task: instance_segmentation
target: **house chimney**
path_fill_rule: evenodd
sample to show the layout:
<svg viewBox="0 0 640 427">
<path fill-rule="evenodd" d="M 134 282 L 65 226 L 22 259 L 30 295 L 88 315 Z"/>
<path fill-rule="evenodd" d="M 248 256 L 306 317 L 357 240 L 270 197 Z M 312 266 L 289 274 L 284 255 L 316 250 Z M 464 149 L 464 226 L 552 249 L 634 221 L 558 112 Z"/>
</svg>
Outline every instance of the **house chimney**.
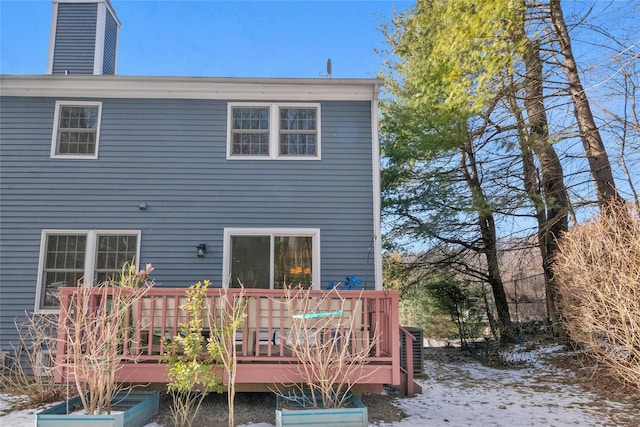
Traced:
<svg viewBox="0 0 640 427">
<path fill-rule="evenodd" d="M 52 0 L 52 14 L 51 29 L 47 74 L 78 74 L 111 75 L 116 74 L 117 64 L 117 49 L 119 29 L 121 25 L 109 0 Z"/>
</svg>

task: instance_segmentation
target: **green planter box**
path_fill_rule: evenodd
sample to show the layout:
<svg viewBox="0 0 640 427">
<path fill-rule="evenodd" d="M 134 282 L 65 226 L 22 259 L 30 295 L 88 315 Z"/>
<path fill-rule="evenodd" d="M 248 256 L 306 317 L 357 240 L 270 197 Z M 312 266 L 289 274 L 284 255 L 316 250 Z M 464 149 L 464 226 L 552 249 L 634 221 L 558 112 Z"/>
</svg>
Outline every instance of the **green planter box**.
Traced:
<svg viewBox="0 0 640 427">
<path fill-rule="evenodd" d="M 36 427 L 63 427 L 67 426 L 110 427 L 141 427 L 148 423 L 151 418 L 159 413 L 159 392 L 137 392 L 119 392 L 112 401 L 113 410 L 124 412 L 107 415 L 95 415 L 67 414 L 67 407 L 72 409 L 81 407 L 81 401 L 79 397 L 74 398 L 45 410 L 36 415 Z"/>
<path fill-rule="evenodd" d="M 277 399 L 276 420 L 276 427 L 292 426 L 319 427 L 331 426 L 350 427 L 368 427 L 368 408 L 354 395 L 350 392 L 347 401 L 347 407 L 326 409 L 316 408 L 306 408 L 300 405 L 295 405 L 299 400 L 287 398 L 279 395 Z M 280 409 L 282 404 L 288 402 L 295 406 L 300 407 L 293 409 Z"/>
</svg>

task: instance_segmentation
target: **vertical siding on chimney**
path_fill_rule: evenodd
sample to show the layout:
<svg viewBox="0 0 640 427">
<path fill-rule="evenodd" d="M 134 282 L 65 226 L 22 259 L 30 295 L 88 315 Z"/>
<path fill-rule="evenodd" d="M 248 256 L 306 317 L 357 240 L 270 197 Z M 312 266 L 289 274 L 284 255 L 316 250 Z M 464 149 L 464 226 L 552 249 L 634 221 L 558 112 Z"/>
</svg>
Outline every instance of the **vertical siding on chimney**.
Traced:
<svg viewBox="0 0 640 427">
<path fill-rule="evenodd" d="M 67 72 L 71 74 L 93 74 L 96 34 L 97 10 L 97 3 L 78 4 L 72 3 L 60 3 L 58 9 L 57 24 L 55 34 L 55 44 L 52 74 L 63 74 Z"/>
<path fill-rule="evenodd" d="M 104 45 L 104 57 L 102 74 L 107 75 L 114 75 L 116 72 L 116 58 L 117 48 L 118 24 L 109 11 L 106 15 Z"/>
</svg>

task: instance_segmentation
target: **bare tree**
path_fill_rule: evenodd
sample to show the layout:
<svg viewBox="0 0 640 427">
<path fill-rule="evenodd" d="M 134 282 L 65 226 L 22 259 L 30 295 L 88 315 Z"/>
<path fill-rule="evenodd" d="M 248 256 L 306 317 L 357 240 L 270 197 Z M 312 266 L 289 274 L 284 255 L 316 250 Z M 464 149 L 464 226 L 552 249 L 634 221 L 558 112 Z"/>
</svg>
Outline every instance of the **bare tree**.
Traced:
<svg viewBox="0 0 640 427">
<path fill-rule="evenodd" d="M 611 201 L 623 202 L 623 200 L 618 193 L 614 179 L 606 148 L 594 119 L 589 100 L 583 86 L 573 53 L 571 39 L 564 18 L 560 0 L 549 0 L 551 22 L 560 47 L 560 54 L 563 60 L 562 67 L 568 82 L 568 90 L 572 100 L 577 123 L 596 189 L 600 207 L 609 206 Z"/>
<path fill-rule="evenodd" d="M 499 265 L 499 260 L 497 248 L 497 235 L 494 217 L 492 210 L 488 205 L 486 197 L 481 186 L 480 177 L 475 157 L 475 149 L 470 137 L 461 150 L 461 171 L 472 195 L 473 206 L 478 218 L 478 225 L 481 231 L 482 247 L 481 252 L 486 256 L 488 281 L 492 290 L 498 316 L 498 321 L 500 328 L 500 338 L 502 342 L 512 342 L 514 338 L 514 333 Z"/>
<path fill-rule="evenodd" d="M 629 46 L 620 44 L 620 40 L 613 40 L 611 36 L 606 38 L 619 47 L 613 56 L 613 61 L 608 70 L 610 76 L 606 79 L 608 92 L 618 101 L 616 105 L 609 105 L 603 101 L 596 106 L 605 114 L 601 121 L 607 124 L 608 129 L 617 145 L 618 161 L 631 196 L 636 206 L 640 207 L 640 199 L 637 188 L 639 178 L 635 170 L 639 162 L 640 146 L 640 71 L 637 65 L 640 55 L 640 42 L 633 43 Z"/>
<path fill-rule="evenodd" d="M 543 84 L 543 62 L 540 56 L 540 48 L 538 43 L 528 41 L 524 56 L 525 73 L 524 80 L 525 95 L 524 104 L 529 122 L 527 128 L 528 132 L 524 133 L 525 146 L 532 148 L 539 162 L 542 176 L 540 182 L 542 189 L 541 199 L 537 203 L 535 194 L 532 198 L 536 209 L 538 224 L 538 242 L 542 258 L 542 266 L 545 277 L 547 312 L 554 325 L 558 325 L 556 305 L 557 293 L 553 268 L 554 258 L 558 248 L 557 241 L 568 228 L 568 213 L 570 209 L 569 201 L 564 181 L 564 174 L 562 166 L 554 147 L 551 143 L 549 136 L 547 113 L 544 103 Z M 525 168 L 525 181 L 527 173 Z"/>
</svg>

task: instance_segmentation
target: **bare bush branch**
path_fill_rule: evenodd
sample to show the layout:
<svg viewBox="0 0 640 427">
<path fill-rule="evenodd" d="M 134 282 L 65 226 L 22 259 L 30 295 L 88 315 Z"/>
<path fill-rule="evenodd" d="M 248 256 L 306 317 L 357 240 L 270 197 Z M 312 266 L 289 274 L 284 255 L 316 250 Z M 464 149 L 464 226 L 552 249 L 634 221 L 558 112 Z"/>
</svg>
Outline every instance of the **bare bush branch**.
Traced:
<svg viewBox="0 0 640 427">
<path fill-rule="evenodd" d="M 311 296 L 311 290 L 298 287 L 286 287 L 285 292 L 285 305 L 290 317 L 290 327 L 285 340 L 285 345 L 298 360 L 296 366 L 302 382 L 294 387 L 300 392 L 308 391 L 306 401 L 297 401 L 299 403 L 317 408 L 337 408 L 343 406 L 355 384 L 368 382 L 370 374 L 365 373 L 362 369 L 375 348 L 379 333 L 376 329 L 369 331 L 362 331 L 363 298 L 345 298 L 335 289 L 317 297 Z M 280 390 L 276 391 L 287 400 L 292 400 L 292 394 Z M 305 393 L 296 393 L 295 398 L 300 399 Z"/>
<path fill-rule="evenodd" d="M 630 205 L 613 205 L 600 217 L 573 228 L 561 239 L 561 250 L 557 257 L 556 275 L 559 281 L 560 306 L 565 325 L 572 339 L 586 347 L 596 359 L 606 364 L 619 379 L 632 385 L 640 391 L 640 219 L 638 210 Z"/>
<path fill-rule="evenodd" d="M 60 400 L 64 394 L 64 389 L 53 381 L 53 376 L 55 352 L 55 332 L 58 320 L 46 314 L 26 313 L 22 323 L 14 322 L 18 336 L 18 344 L 11 343 L 11 356 L 6 357 L 4 369 L 0 369 L 0 382 L 4 388 L 16 393 L 26 395 L 29 399 L 28 405 L 32 407 Z"/>
<path fill-rule="evenodd" d="M 152 268 L 149 264 L 146 271 L 135 272 L 135 265 L 123 267 L 122 280 L 102 283 L 94 286 L 80 285 L 66 302 L 61 303 L 59 329 L 62 329 L 63 345 L 67 347 L 66 358 L 56 358 L 56 368 L 70 372 L 84 409 L 87 414 L 97 414 L 110 413 L 112 400 L 118 392 L 131 387 L 116 382 L 116 374 L 122 368 L 121 360 L 135 361 L 140 355 L 135 349 L 139 347 L 135 341 L 134 332 L 141 325 L 136 325 L 132 311 L 146 294 L 152 283 L 145 280 Z"/>
<path fill-rule="evenodd" d="M 222 365 L 227 376 L 227 396 L 229 420 L 229 427 L 235 426 L 234 415 L 235 385 L 237 366 L 236 334 L 240 329 L 247 315 L 246 311 L 247 303 L 244 287 L 241 286 L 240 290 L 236 293 L 231 293 L 228 288 L 222 289 L 220 298 L 218 300 L 219 306 L 219 310 L 209 310 L 209 323 L 211 328 L 211 332 L 209 340 L 207 344 L 207 349 L 217 362 Z M 218 311 L 217 315 L 214 313 Z"/>
</svg>

